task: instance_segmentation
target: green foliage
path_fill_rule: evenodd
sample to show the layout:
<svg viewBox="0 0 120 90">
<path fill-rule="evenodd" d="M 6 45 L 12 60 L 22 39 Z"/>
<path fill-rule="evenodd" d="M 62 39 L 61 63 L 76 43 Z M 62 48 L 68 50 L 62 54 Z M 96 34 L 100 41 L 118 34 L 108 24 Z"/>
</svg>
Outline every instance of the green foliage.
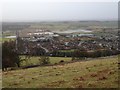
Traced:
<svg viewBox="0 0 120 90">
<path fill-rule="evenodd" d="M 85 58 L 87 55 L 87 51 L 83 48 L 76 50 L 73 52 L 72 60 L 78 60 L 85 59 Z"/>
<path fill-rule="evenodd" d="M 11 42 L 4 41 L 6 42 L 2 43 L 2 66 L 3 70 L 8 68 L 9 67 L 15 67 L 17 65 L 19 68 L 20 66 L 20 59 L 18 54 L 15 49 L 15 42 L 13 41 L 9 41 Z"/>
<path fill-rule="evenodd" d="M 48 56 L 40 56 L 39 63 L 40 61 L 40 65 L 45 65 L 50 63 L 50 60 Z"/>
</svg>

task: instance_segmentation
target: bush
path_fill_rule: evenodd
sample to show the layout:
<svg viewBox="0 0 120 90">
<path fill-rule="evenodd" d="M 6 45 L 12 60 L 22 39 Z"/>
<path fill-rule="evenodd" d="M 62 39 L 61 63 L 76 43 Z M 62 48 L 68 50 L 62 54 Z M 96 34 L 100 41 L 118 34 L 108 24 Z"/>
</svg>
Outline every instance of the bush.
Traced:
<svg viewBox="0 0 120 90">
<path fill-rule="evenodd" d="M 77 49 L 79 50 L 75 50 L 73 53 L 72 57 L 72 61 L 75 60 L 81 60 L 85 59 L 86 56 L 87 58 L 87 54 L 88 54 L 86 50 L 84 49 Z"/>
<path fill-rule="evenodd" d="M 20 66 L 20 59 L 18 54 L 16 50 L 15 49 L 15 42 L 13 41 L 9 41 L 11 42 L 6 42 L 2 43 L 2 70 L 4 70 L 8 68 L 9 67 L 15 67 L 17 65 L 19 68 Z"/>
<path fill-rule="evenodd" d="M 60 63 L 63 63 L 64 61 L 65 60 L 60 60 L 59 64 Z"/>
<path fill-rule="evenodd" d="M 45 65 L 50 63 L 50 60 L 48 56 L 40 56 L 39 63 L 40 61 L 40 65 Z"/>
</svg>

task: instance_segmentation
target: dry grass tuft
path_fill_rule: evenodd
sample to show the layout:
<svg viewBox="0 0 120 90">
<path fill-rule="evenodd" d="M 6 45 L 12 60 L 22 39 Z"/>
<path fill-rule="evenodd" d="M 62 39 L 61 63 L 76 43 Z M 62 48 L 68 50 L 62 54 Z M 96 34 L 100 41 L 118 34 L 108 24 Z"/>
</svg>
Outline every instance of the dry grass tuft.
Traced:
<svg viewBox="0 0 120 90">
<path fill-rule="evenodd" d="M 52 82 L 47 85 L 48 87 L 59 86 L 61 84 L 63 84 L 67 81 L 61 80 L 60 81 L 56 81 Z"/>
<path fill-rule="evenodd" d="M 97 86 L 93 83 L 90 82 L 86 85 L 89 87 L 94 87 Z"/>
<path fill-rule="evenodd" d="M 73 78 L 73 80 L 81 81 L 85 81 L 85 77 L 84 79 L 82 76 L 78 78 Z"/>
<path fill-rule="evenodd" d="M 102 76 L 98 77 L 98 80 L 106 80 L 108 78 L 105 76 Z"/>
<path fill-rule="evenodd" d="M 109 74 L 112 75 L 110 74 L 115 74 L 115 71 L 112 70 L 107 73 Z"/>
<path fill-rule="evenodd" d="M 28 81 L 28 84 L 30 84 L 30 81 Z"/>
<path fill-rule="evenodd" d="M 95 73 L 93 73 L 89 76 L 93 77 L 97 77 L 98 75 Z"/>
</svg>

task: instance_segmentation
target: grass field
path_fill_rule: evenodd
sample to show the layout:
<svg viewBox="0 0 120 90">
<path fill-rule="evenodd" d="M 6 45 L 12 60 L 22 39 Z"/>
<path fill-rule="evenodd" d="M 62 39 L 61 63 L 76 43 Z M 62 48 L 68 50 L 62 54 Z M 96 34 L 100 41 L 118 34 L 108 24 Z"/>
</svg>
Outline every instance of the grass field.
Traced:
<svg viewBox="0 0 120 90">
<path fill-rule="evenodd" d="M 0 42 L 10 41 L 14 41 L 16 39 L 12 38 L 0 38 Z"/>
<path fill-rule="evenodd" d="M 74 52 L 75 49 L 70 49 L 72 50 L 59 50 L 59 52 Z"/>
<path fill-rule="evenodd" d="M 39 58 L 41 57 L 33 56 L 35 57 L 31 57 L 30 60 L 26 61 L 28 62 L 25 61 L 21 63 L 21 66 L 34 65 L 39 64 Z M 54 64 L 58 63 L 62 60 L 64 60 L 66 62 L 71 61 L 72 58 L 70 57 L 49 57 L 50 61 L 50 64 Z M 26 56 L 21 56 L 22 59 L 26 58 L 24 57 Z"/>
<path fill-rule="evenodd" d="M 117 88 L 118 86 L 118 57 L 116 56 L 110 56 L 112 57 L 100 58 L 88 61 L 85 61 L 70 63 L 62 65 L 48 66 L 40 67 L 25 69 L 16 70 L 5 72 L 3 72 L 3 87 L 8 88 L 46 88 L 57 88 L 61 87 L 65 88 L 69 87 L 70 88 Z M 55 57 L 54 59 L 56 60 Z"/>
</svg>

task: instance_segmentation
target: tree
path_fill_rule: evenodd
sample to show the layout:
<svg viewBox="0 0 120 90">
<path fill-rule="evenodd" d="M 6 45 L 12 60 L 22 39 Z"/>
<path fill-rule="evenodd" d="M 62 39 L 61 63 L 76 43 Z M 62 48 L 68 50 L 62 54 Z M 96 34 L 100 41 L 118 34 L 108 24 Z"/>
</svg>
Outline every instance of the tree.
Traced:
<svg viewBox="0 0 120 90">
<path fill-rule="evenodd" d="M 72 60 L 76 59 L 74 60 L 78 59 L 76 60 L 85 59 L 83 58 L 87 57 L 87 51 L 83 48 L 79 48 L 79 49 L 74 51 L 72 56 Z"/>
<path fill-rule="evenodd" d="M 10 42 L 5 41 L 7 42 L 2 43 L 2 70 L 5 70 L 9 67 L 13 67 L 17 66 L 20 67 L 20 59 L 18 54 L 15 48 L 15 42 L 13 41 L 8 41 Z"/>
</svg>

